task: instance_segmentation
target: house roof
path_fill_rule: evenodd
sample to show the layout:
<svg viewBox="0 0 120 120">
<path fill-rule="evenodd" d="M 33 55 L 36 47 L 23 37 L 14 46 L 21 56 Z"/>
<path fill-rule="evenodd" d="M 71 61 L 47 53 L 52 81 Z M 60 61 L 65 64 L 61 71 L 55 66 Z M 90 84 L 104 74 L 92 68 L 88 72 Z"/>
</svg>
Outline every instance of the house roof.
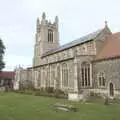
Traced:
<svg viewBox="0 0 120 120">
<path fill-rule="evenodd" d="M 14 79 L 15 73 L 16 72 L 8 71 L 4 71 L 0 72 L 0 77 L 8 79 Z"/>
<path fill-rule="evenodd" d="M 116 32 L 118 33 L 115 33 L 107 37 L 106 40 L 107 41 L 103 48 L 96 57 L 95 60 L 110 59 L 108 58 L 120 57 L 120 32 Z"/>
<path fill-rule="evenodd" d="M 53 49 L 43 54 L 43 58 L 44 57 L 51 54 L 56 53 L 63 50 L 67 49 L 80 44 L 87 42 L 94 39 L 100 34 L 103 29 L 100 29 L 96 31 L 85 36 L 81 37 L 80 38 L 73 41 L 67 44 L 61 46 L 55 49 Z"/>
</svg>

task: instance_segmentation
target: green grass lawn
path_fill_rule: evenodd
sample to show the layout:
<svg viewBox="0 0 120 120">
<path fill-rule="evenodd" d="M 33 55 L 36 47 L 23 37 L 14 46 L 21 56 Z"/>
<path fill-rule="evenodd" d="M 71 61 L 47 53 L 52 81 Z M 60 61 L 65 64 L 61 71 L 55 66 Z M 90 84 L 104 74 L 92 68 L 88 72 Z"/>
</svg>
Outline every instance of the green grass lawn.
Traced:
<svg viewBox="0 0 120 120">
<path fill-rule="evenodd" d="M 89 104 L 81 103 L 71 103 L 78 107 L 78 112 L 73 112 L 57 111 L 56 111 L 48 105 L 50 104 L 59 103 L 64 103 L 64 100 L 60 100 L 52 98 L 45 97 L 41 97 L 29 95 L 24 95 L 12 93 L 5 93 L 4 95 L 0 94 L 0 120 L 120 120 L 120 104 L 114 104 L 106 106 L 104 104 L 100 103 L 87 103 Z"/>
</svg>

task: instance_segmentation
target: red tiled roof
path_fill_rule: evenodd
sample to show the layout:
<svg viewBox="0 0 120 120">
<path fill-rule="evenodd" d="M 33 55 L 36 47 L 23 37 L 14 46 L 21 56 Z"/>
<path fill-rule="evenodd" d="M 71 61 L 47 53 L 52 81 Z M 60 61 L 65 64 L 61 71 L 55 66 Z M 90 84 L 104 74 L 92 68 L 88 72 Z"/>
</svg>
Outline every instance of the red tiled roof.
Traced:
<svg viewBox="0 0 120 120">
<path fill-rule="evenodd" d="M 0 77 L 4 78 L 13 79 L 14 79 L 15 73 L 16 72 L 8 71 L 3 71 L 1 72 L 0 73 Z"/>
<path fill-rule="evenodd" d="M 116 33 L 115 33 L 106 38 L 107 42 L 104 46 L 100 52 L 96 57 L 96 60 L 107 59 L 111 58 L 118 57 L 120 56 L 120 32 Z"/>
</svg>

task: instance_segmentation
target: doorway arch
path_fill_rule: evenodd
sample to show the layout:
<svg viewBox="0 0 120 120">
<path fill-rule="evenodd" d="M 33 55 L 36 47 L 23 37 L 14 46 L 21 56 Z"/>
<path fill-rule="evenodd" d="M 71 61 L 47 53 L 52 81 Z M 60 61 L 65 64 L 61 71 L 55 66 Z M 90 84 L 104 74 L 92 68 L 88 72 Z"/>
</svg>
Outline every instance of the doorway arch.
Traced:
<svg viewBox="0 0 120 120">
<path fill-rule="evenodd" d="M 109 86 L 109 90 L 110 96 L 114 96 L 114 90 L 113 83 L 110 83 Z"/>
</svg>

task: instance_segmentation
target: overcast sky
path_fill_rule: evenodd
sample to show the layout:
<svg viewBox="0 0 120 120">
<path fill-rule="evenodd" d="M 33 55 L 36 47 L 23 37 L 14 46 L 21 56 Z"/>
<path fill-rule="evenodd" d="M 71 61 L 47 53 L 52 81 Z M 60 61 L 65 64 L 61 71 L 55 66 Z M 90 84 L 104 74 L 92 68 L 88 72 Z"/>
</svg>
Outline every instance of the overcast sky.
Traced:
<svg viewBox="0 0 120 120">
<path fill-rule="evenodd" d="M 59 18 L 59 22 L 60 42 L 62 44 L 64 44 L 82 36 L 104 27 L 104 21 L 108 20 L 108 25 L 110 29 L 114 32 L 120 31 L 120 0 L 0 0 L 0 36 L 4 42 L 4 43 L 6 47 L 6 52 L 4 60 L 6 63 L 6 68 L 3 70 L 13 70 L 15 66 L 20 64 L 24 66 L 24 67 L 32 65 L 33 52 L 33 48 L 35 40 L 36 21 L 37 17 L 41 18 L 42 12 L 46 12 L 46 13 L 48 20 L 54 21 L 56 14 Z"/>
</svg>

